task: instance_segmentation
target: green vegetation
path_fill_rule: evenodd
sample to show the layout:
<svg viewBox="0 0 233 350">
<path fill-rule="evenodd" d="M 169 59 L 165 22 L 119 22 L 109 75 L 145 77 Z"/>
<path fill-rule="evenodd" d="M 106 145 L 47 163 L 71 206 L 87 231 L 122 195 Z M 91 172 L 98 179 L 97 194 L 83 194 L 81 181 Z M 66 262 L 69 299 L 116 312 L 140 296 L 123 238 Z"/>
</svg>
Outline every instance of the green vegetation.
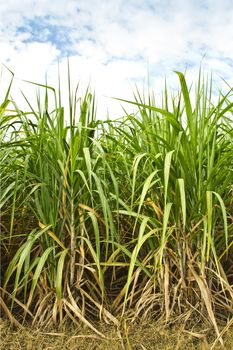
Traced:
<svg viewBox="0 0 233 350">
<path fill-rule="evenodd" d="M 1 256 L 2 260 L 1 283 L 1 305 L 5 315 L 18 327 L 25 321 L 44 327 L 54 324 L 61 324 L 69 320 L 74 323 L 83 323 L 100 336 L 104 336 L 95 325 L 97 320 L 118 326 L 126 319 L 136 323 L 151 318 L 167 324 L 180 321 L 191 322 L 195 318 L 199 322 L 208 321 L 222 343 L 222 336 L 233 321 L 233 261 L 232 257 L 233 233 L 233 105 L 231 88 L 227 94 L 219 93 L 218 101 L 214 103 L 212 82 L 200 74 L 195 87 L 188 89 L 183 73 L 176 72 L 180 85 L 180 91 L 171 96 L 166 86 L 161 101 L 156 102 L 153 93 L 146 97 L 136 90 L 134 102 L 130 101 L 139 111 L 116 120 L 96 120 L 95 97 L 88 88 L 83 98 L 78 99 L 78 89 L 73 93 L 69 87 L 69 116 L 65 115 L 61 102 L 61 88 L 56 92 L 52 87 L 44 86 L 45 95 L 43 99 L 38 94 L 36 108 L 25 98 L 28 104 L 28 111 L 21 111 L 17 106 L 17 102 L 10 100 L 10 90 L 13 78 L 0 108 L 1 170 L 0 206 L 1 210 Z M 55 108 L 51 112 L 49 105 L 52 97 Z"/>
</svg>

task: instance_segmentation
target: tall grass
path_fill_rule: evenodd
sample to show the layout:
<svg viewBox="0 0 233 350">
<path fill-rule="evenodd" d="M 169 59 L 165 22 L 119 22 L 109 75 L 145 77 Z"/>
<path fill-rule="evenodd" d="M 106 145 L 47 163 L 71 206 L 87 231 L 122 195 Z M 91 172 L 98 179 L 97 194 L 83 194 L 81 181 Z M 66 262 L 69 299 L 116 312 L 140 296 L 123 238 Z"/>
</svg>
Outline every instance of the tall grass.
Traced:
<svg viewBox="0 0 233 350">
<path fill-rule="evenodd" d="M 232 288 L 233 186 L 233 139 L 232 118 L 233 106 L 231 90 L 226 94 L 219 93 L 218 103 L 213 102 L 212 82 L 200 74 L 194 90 L 195 99 L 190 97 L 193 91 L 188 88 L 183 73 L 177 72 L 181 90 L 172 97 L 166 87 L 161 101 L 157 104 L 153 95 L 145 97 L 136 90 L 134 101 L 126 101 L 138 107 L 138 112 L 112 121 L 101 121 L 96 119 L 95 97 L 88 88 L 82 99 L 78 99 L 78 88 L 73 95 L 70 87 L 69 117 L 65 115 L 61 102 L 61 91 L 44 85 L 45 93 L 44 102 L 38 96 L 38 107 L 33 107 L 28 101 L 28 111 L 21 111 L 13 100 L 14 112 L 8 113 L 9 90 L 1 106 L 1 245 L 4 273 L 2 306 L 13 322 L 17 322 L 16 312 L 19 306 L 23 311 L 22 318 L 31 318 L 33 323 L 43 324 L 60 323 L 67 319 L 77 322 L 83 322 L 98 333 L 92 322 L 94 317 L 117 324 L 123 316 L 132 320 L 143 319 L 147 317 L 162 318 L 167 322 L 184 317 L 191 318 L 195 315 L 209 319 L 219 337 L 218 321 L 228 322 L 232 315 Z M 53 93 L 55 109 L 49 112 L 47 103 Z"/>
</svg>

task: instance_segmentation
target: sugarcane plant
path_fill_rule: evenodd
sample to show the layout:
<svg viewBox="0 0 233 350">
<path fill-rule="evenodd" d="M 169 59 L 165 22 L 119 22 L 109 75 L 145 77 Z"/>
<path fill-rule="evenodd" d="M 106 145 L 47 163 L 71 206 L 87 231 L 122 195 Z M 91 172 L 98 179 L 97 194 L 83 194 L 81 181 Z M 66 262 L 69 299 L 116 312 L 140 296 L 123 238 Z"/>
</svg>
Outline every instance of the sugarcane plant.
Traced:
<svg viewBox="0 0 233 350">
<path fill-rule="evenodd" d="M 31 318 L 33 323 L 42 324 L 61 323 L 66 319 L 87 324 L 91 329 L 103 336 L 94 326 L 92 320 L 96 318 L 118 325 L 122 318 L 127 317 L 133 321 L 150 317 L 170 322 L 180 315 L 189 318 L 195 314 L 209 319 L 221 341 L 218 325 L 218 321 L 228 322 L 232 315 L 232 306 L 233 184 L 233 113 L 232 90 L 224 94 L 220 91 L 218 101 L 213 93 L 212 80 L 206 78 L 201 71 L 195 87 L 188 88 L 185 77 L 182 73 L 176 72 L 181 88 L 176 94 L 170 94 L 166 84 L 161 101 L 157 102 L 153 93 L 143 94 L 136 88 L 133 101 L 120 100 L 137 108 L 137 112 L 128 114 L 125 106 L 123 117 L 113 120 L 97 120 L 95 97 L 88 87 L 83 97 L 79 98 L 79 86 L 73 93 L 68 69 L 69 108 L 65 109 L 61 102 L 61 83 L 57 91 L 47 84 L 37 86 L 44 91 L 43 100 L 38 92 L 36 107 L 24 96 L 29 108 L 26 112 L 19 109 L 16 102 L 9 99 L 10 86 L 1 107 L 1 226 L 1 251 L 4 265 L 1 302 L 6 313 L 14 322 L 18 322 L 15 310 L 22 307 L 21 320 Z M 6 109 L 11 102 L 12 110 Z"/>
</svg>

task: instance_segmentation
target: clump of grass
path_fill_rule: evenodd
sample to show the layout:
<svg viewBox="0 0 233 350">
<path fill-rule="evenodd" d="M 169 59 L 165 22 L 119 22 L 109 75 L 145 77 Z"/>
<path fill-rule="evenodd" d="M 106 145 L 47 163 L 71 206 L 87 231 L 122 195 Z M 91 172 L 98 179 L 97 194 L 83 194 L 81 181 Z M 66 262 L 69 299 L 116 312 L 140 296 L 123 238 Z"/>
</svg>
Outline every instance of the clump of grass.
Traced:
<svg viewBox="0 0 233 350">
<path fill-rule="evenodd" d="M 142 320 L 151 317 L 171 322 L 178 316 L 187 320 L 196 315 L 209 320 L 220 340 L 219 323 L 228 324 L 232 318 L 232 252 L 233 218 L 232 214 L 233 168 L 232 96 L 231 89 L 227 95 L 219 94 L 219 101 L 214 104 L 212 97 L 212 84 L 200 74 L 195 91 L 195 100 L 191 99 L 184 75 L 177 71 L 181 89 L 176 96 L 170 96 L 166 87 L 159 108 L 152 94 L 147 99 L 136 91 L 134 104 L 138 107 L 138 112 L 132 115 L 125 115 L 122 119 L 101 121 L 97 120 L 94 95 L 88 89 L 82 99 L 77 99 L 78 89 L 73 96 L 70 87 L 69 118 L 65 116 L 60 97 L 61 91 L 44 85 L 45 93 L 43 104 L 39 96 L 37 109 L 28 102 L 29 111 L 20 111 L 13 100 L 14 111 L 9 113 L 6 108 L 10 102 L 9 89 L 1 106 L 1 214 L 6 224 L 2 224 L 2 255 L 8 267 L 4 274 L 2 307 L 14 323 L 28 319 L 39 325 L 60 324 L 69 319 L 78 324 L 82 322 L 99 335 L 103 335 L 93 324 L 94 318 L 118 325 L 126 317 L 133 321 Z M 21 214 L 34 225 L 33 230 L 23 231 L 16 229 L 15 222 Z M 54 97 L 55 110 L 49 111 L 48 101 L 51 92 Z M 20 319 L 16 314 L 19 307 L 23 311 Z"/>
</svg>

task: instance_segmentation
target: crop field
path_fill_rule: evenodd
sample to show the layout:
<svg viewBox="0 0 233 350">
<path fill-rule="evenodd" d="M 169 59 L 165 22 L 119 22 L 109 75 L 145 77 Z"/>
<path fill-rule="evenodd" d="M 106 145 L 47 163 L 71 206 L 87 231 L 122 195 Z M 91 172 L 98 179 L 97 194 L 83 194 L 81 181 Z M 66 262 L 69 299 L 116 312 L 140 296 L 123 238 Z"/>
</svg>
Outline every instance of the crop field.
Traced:
<svg viewBox="0 0 233 350">
<path fill-rule="evenodd" d="M 24 327 L 40 328 L 47 334 L 62 334 L 63 327 L 83 328 L 88 339 L 96 339 L 96 344 L 90 348 L 103 349 L 110 347 L 99 347 L 99 339 L 106 342 L 110 335 L 117 341 L 115 349 L 159 349 L 158 342 L 153 347 L 149 340 L 158 324 L 158 334 L 167 339 L 180 336 L 180 341 L 166 341 L 167 349 L 186 349 L 185 340 L 195 339 L 189 349 L 222 349 L 233 324 L 233 100 L 231 87 L 224 95 L 220 90 L 217 98 L 210 80 L 201 71 L 190 88 L 183 73 L 175 72 L 180 85 L 179 91 L 170 92 L 166 85 L 159 101 L 152 93 L 145 94 L 135 90 L 134 101 L 119 100 L 130 108 L 134 107 L 136 113 L 128 114 L 126 109 L 118 119 L 99 120 L 96 116 L 95 96 L 89 88 L 80 99 L 79 89 L 72 90 L 68 71 L 69 108 L 63 109 L 61 83 L 56 90 L 48 85 L 37 87 L 44 92 L 37 95 L 37 106 L 32 105 L 28 97 L 24 96 L 27 109 L 21 110 L 10 94 L 13 76 L 0 106 L 0 166 L 1 289 L 2 345 L 7 350 L 6 340 L 9 336 L 6 324 L 11 324 L 13 334 L 17 337 L 17 329 Z M 80 349 L 89 347 L 80 343 Z"/>
</svg>

